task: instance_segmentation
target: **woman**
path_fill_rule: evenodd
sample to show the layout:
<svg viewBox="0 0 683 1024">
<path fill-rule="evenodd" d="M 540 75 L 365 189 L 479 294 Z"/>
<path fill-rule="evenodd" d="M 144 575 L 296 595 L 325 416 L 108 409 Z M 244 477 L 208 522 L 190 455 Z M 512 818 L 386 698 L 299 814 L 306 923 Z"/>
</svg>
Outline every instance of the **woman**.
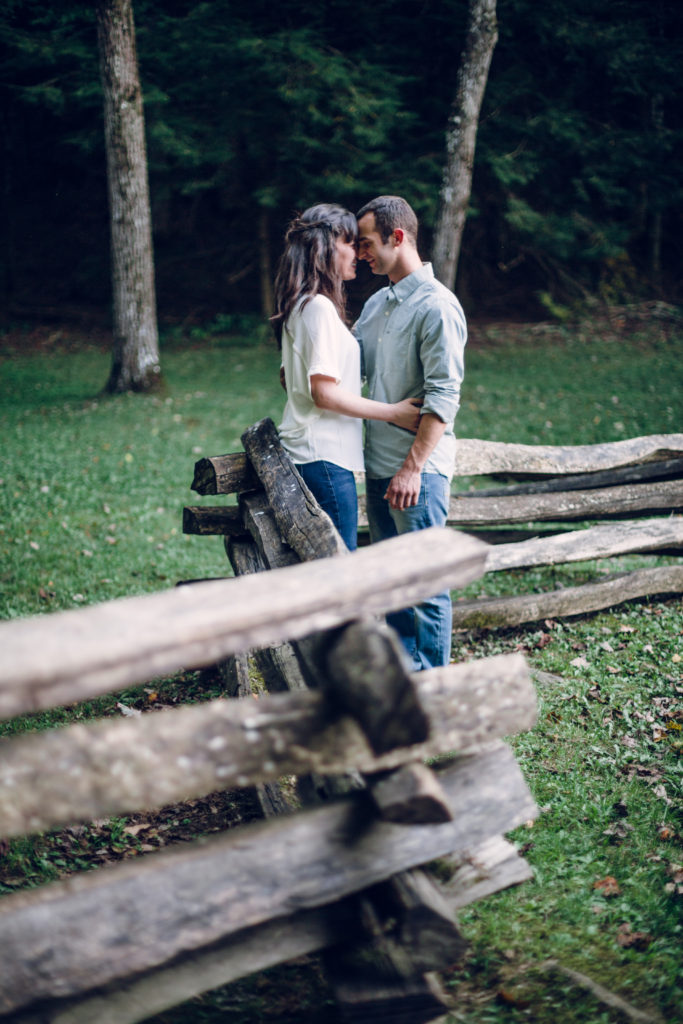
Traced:
<svg viewBox="0 0 683 1024">
<path fill-rule="evenodd" d="M 281 350 L 287 401 L 279 431 L 281 441 L 316 500 L 331 518 L 350 551 L 357 547 L 357 497 L 354 472 L 363 471 L 362 418 L 383 420 L 414 432 L 418 429 L 420 400 L 411 398 L 390 405 L 361 397 L 360 346 L 345 324 L 345 300 L 342 282 L 355 279 L 357 226 L 354 215 L 335 204 L 317 204 L 307 210 L 289 225 L 275 283 L 275 314 L 272 321 Z"/>
</svg>

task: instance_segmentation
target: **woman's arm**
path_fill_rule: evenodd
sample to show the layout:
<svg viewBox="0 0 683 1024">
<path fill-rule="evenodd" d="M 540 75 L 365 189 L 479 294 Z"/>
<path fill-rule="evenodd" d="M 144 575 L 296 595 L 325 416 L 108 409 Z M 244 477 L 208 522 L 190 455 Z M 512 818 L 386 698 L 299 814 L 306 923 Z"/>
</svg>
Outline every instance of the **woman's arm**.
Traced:
<svg viewBox="0 0 683 1024">
<path fill-rule="evenodd" d="M 420 420 L 421 399 L 409 398 L 397 403 L 382 403 L 353 394 L 340 386 L 335 379 L 319 374 L 315 374 L 310 377 L 312 398 L 317 407 L 352 417 L 389 422 L 416 433 Z"/>
</svg>

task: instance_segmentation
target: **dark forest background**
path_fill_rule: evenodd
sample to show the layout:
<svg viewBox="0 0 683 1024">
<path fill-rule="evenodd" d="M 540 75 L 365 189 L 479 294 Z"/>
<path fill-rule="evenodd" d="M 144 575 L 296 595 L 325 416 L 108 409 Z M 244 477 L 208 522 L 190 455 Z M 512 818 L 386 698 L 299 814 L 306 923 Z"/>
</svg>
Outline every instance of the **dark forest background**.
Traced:
<svg viewBox="0 0 683 1024">
<path fill-rule="evenodd" d="M 272 272 L 286 222 L 295 211 L 318 201 L 338 201 L 354 210 L 377 193 L 405 194 L 422 219 L 421 252 L 428 259 L 445 158 L 445 130 L 453 99 L 467 16 L 467 0 L 356 3 L 351 0 L 209 0 L 134 0 L 139 65 L 144 93 L 158 302 L 161 321 L 202 321 L 262 312 L 262 277 Z M 683 3 L 668 0 L 498 0 L 499 35 L 480 119 L 471 203 L 455 287 L 471 317 L 563 316 L 592 300 L 612 305 L 652 299 L 681 303 L 683 252 Z M 109 233 L 101 94 L 94 9 L 90 3 L 6 0 L 0 11 L 0 112 L 3 140 L 0 233 L 0 313 L 5 322 L 76 315 L 108 317 L 110 304 Z M 357 294 L 373 286 L 364 272 Z"/>
</svg>

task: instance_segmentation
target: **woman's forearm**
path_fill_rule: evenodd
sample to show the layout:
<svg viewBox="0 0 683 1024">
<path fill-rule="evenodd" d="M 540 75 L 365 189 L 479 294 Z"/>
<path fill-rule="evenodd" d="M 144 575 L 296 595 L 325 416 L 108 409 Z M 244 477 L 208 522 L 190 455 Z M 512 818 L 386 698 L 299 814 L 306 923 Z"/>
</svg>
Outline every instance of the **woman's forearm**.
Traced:
<svg viewBox="0 0 683 1024">
<path fill-rule="evenodd" d="M 356 395 L 338 385 L 334 379 L 314 374 L 311 378 L 311 391 L 314 403 L 319 408 L 353 417 L 391 422 L 396 418 L 397 412 L 396 405 L 392 404 L 379 402 Z"/>
</svg>

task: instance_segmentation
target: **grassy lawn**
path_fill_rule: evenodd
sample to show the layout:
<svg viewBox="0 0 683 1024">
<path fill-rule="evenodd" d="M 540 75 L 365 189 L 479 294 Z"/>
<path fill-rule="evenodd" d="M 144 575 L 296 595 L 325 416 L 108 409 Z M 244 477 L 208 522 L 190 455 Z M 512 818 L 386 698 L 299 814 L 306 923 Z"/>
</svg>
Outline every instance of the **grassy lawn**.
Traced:
<svg viewBox="0 0 683 1024">
<path fill-rule="evenodd" d="M 471 952 L 445 977 L 458 1002 L 446 1021 L 479 1024 L 529 1022 L 574 1024 L 624 1019 L 546 961 L 583 973 L 649 1014 L 671 1021 L 683 1018 L 681 970 L 683 867 L 680 775 L 683 611 L 680 599 L 643 601 L 581 618 L 550 621 L 514 630 L 454 634 L 453 656 L 463 660 L 523 649 L 538 680 L 538 726 L 510 741 L 542 814 L 511 836 L 534 869 L 535 880 L 480 902 L 459 915 Z M 189 490 L 196 459 L 240 449 L 240 432 L 265 415 L 278 422 L 283 405 L 276 350 L 256 331 L 254 339 L 205 331 L 194 336 L 168 335 L 161 348 L 166 390 L 156 397 L 98 395 L 108 373 L 110 355 L 102 346 L 61 333 L 51 337 L 26 331 L 0 337 L 0 618 L 23 617 L 171 587 L 180 579 L 225 575 L 230 571 L 220 538 L 183 536 L 182 506 L 217 503 Z M 503 327 L 473 330 L 457 431 L 462 436 L 535 444 L 587 444 L 683 430 L 683 330 L 656 322 L 627 330 L 619 323 L 575 327 Z M 245 818 L 228 793 L 217 811 L 216 801 L 166 809 L 146 833 L 124 818 L 10 842 L 0 859 L 0 894 L 126 857 Z M 154 1019 L 161 1022 L 335 1020 L 324 983 L 313 960 L 251 978 Z M 209 674 L 192 673 L 83 705 L 2 724 L 3 735 L 119 712 L 117 701 L 144 709 L 215 696 L 221 683 Z M 466 596 L 570 586 L 603 572 L 639 565 L 664 564 L 666 558 L 645 557 L 495 574 L 467 588 Z"/>
</svg>

